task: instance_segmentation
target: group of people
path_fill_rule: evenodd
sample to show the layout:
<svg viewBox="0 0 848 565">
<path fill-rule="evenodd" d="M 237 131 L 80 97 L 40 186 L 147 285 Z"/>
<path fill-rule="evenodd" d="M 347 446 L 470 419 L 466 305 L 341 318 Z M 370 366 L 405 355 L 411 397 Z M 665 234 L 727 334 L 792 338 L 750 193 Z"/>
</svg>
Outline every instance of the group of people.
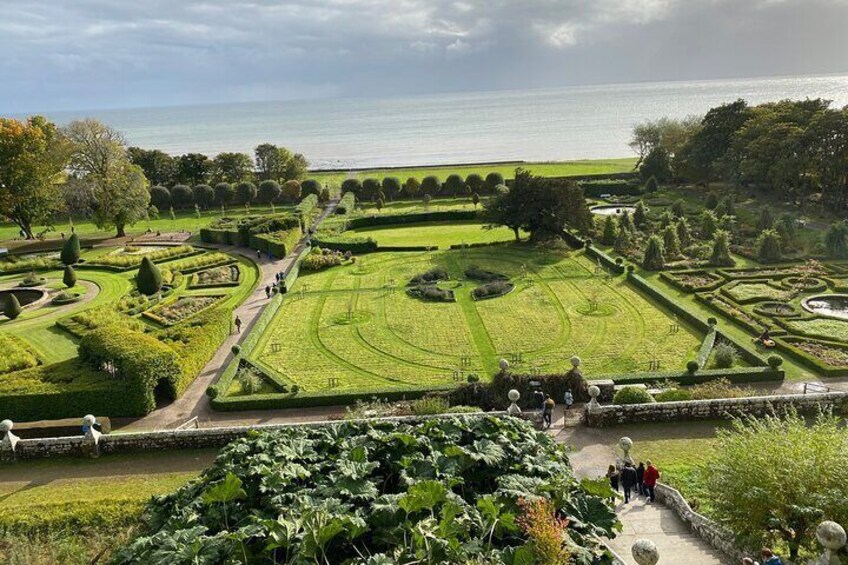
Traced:
<svg viewBox="0 0 848 565">
<path fill-rule="evenodd" d="M 542 413 L 543 423 L 546 429 L 550 428 L 552 424 L 552 417 L 554 408 L 556 404 L 552 397 L 539 389 L 534 391 L 534 398 L 537 410 Z M 567 389 L 563 399 L 565 407 L 565 411 L 569 409 L 573 403 L 573 393 Z"/>
<path fill-rule="evenodd" d="M 631 493 L 635 491 L 639 495 L 645 496 L 648 502 L 655 502 L 655 486 L 661 475 L 658 470 L 649 459 L 646 464 L 640 461 L 635 468 L 632 460 L 610 465 L 606 475 L 609 480 L 611 488 L 616 492 L 623 491 L 625 504 L 631 501 Z"/>
<path fill-rule="evenodd" d="M 783 565 L 781 558 L 774 553 L 770 548 L 763 548 L 761 552 L 761 557 L 762 561 L 758 562 L 751 558 L 742 558 L 742 565 Z"/>
</svg>

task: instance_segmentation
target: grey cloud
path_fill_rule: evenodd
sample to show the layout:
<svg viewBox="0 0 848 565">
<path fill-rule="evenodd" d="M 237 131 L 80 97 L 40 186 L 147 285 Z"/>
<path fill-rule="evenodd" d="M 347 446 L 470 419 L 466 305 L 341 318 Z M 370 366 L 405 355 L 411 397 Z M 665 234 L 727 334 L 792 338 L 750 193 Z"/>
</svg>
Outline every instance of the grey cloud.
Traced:
<svg viewBox="0 0 848 565">
<path fill-rule="evenodd" d="M 409 93 L 660 80 L 847 71 L 844 55 L 848 50 L 848 0 L 297 0 L 283 3 L 266 0 L 148 0 L 132 2 L 105 0 L 5 0 L 0 6 L 0 112 L 93 107 L 135 106 L 330 96 L 391 95 Z"/>
</svg>

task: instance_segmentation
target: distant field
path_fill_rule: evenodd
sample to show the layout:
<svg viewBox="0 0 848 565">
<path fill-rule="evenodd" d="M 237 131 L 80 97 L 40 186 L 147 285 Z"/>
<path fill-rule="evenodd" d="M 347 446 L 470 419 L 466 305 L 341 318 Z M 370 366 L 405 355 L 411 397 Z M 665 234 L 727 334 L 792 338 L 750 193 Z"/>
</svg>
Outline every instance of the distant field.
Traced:
<svg viewBox="0 0 848 565">
<path fill-rule="evenodd" d="M 577 176 L 619 173 L 632 171 L 636 163 L 636 158 L 619 158 L 617 159 L 585 160 L 550 162 L 515 162 L 492 165 L 413 167 L 407 168 L 341 172 L 313 172 L 308 176 L 332 187 L 339 187 L 342 181 L 349 177 L 362 179 L 372 177 L 380 179 L 387 176 L 394 176 L 404 180 L 409 177 L 422 178 L 429 175 L 437 175 L 442 181 L 449 175 L 455 173 L 464 177 L 472 173 L 477 173 L 484 176 L 491 172 L 499 172 L 506 179 L 513 178 L 516 167 L 521 167 L 541 176 Z"/>
<path fill-rule="evenodd" d="M 398 226 L 364 227 L 351 230 L 345 233 L 353 237 L 369 237 L 375 240 L 380 247 L 393 246 L 409 246 L 428 245 L 444 249 L 452 245 L 503 242 L 514 241 L 514 234 L 510 229 L 502 227 L 486 230 L 484 224 L 473 222 L 435 222 L 437 223 L 409 224 Z"/>
</svg>

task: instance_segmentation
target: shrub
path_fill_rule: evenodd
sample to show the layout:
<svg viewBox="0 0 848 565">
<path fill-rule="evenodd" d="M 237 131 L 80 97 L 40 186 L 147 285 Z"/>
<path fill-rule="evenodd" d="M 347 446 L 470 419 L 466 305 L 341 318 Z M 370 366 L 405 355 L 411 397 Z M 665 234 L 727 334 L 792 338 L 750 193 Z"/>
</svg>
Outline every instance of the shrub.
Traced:
<svg viewBox="0 0 848 565">
<path fill-rule="evenodd" d="M 231 347 L 231 351 L 234 356 L 238 356 L 240 353 L 241 349 L 240 345 L 236 344 L 235 344 Z"/>
<path fill-rule="evenodd" d="M 150 203 L 160 209 L 165 209 L 171 206 L 171 193 L 166 187 L 158 185 L 150 187 L 149 191 L 150 195 Z"/>
<path fill-rule="evenodd" d="M 504 184 L 504 180 L 502 175 L 497 172 L 492 172 L 487 174 L 484 181 L 484 186 L 487 193 L 493 194 L 498 186 Z"/>
<path fill-rule="evenodd" d="M 663 270 L 664 266 L 664 252 L 662 240 L 657 236 L 651 236 L 647 243 L 643 259 L 643 267 L 648 270 L 653 271 Z"/>
<path fill-rule="evenodd" d="M 385 195 L 390 199 L 401 194 L 402 186 L 400 180 L 396 177 L 384 177 L 381 186 L 383 194 Z"/>
<path fill-rule="evenodd" d="M 464 179 L 459 174 L 450 174 L 446 179 L 443 188 L 443 192 L 452 196 L 456 196 L 465 192 L 466 187 Z"/>
<path fill-rule="evenodd" d="M 665 390 L 653 396 L 657 402 L 664 402 L 687 401 L 692 400 L 692 395 L 689 390 L 677 388 Z"/>
<path fill-rule="evenodd" d="M 63 279 L 63 283 L 66 287 L 71 288 L 75 286 L 77 282 L 77 277 L 75 272 L 72 266 L 69 263 L 64 270 Z"/>
<path fill-rule="evenodd" d="M 336 214 L 348 214 L 353 212 L 355 208 L 356 198 L 354 192 L 350 191 L 345 193 L 340 200 L 335 210 Z"/>
<path fill-rule="evenodd" d="M 848 258 L 848 222 L 843 221 L 832 224 L 829 228 L 824 237 L 825 248 L 828 256 L 835 259 L 844 259 Z"/>
<path fill-rule="evenodd" d="M 728 399 L 750 397 L 756 394 L 754 390 L 748 387 L 736 386 L 728 378 L 720 378 L 692 386 L 689 390 L 693 400 Z"/>
<path fill-rule="evenodd" d="M 715 231 L 709 264 L 713 266 L 733 266 L 735 262 L 730 255 L 730 234 L 724 230 Z"/>
<path fill-rule="evenodd" d="M 756 226 L 758 231 L 762 232 L 768 230 L 772 229 L 774 226 L 774 219 L 770 209 L 767 205 L 760 210 Z"/>
<path fill-rule="evenodd" d="M 633 221 L 635 225 L 641 229 L 643 229 L 647 226 L 648 222 L 646 209 L 644 204 L 642 200 L 639 200 L 636 205 L 633 216 Z"/>
<path fill-rule="evenodd" d="M 235 190 L 231 184 L 225 182 L 217 183 L 214 188 L 215 199 L 217 203 L 222 206 L 225 206 L 231 202 L 235 194 Z"/>
<path fill-rule="evenodd" d="M 414 286 L 407 289 L 407 293 L 411 296 L 427 301 L 442 302 L 450 302 L 454 301 L 454 293 L 449 290 L 441 289 L 434 285 L 428 284 L 423 284 L 418 286 Z"/>
<path fill-rule="evenodd" d="M 692 242 L 692 238 L 688 223 L 686 218 L 679 218 L 675 225 L 675 229 L 679 240 L 682 247 L 689 247 Z"/>
<path fill-rule="evenodd" d="M 782 254 L 780 237 L 775 229 L 767 229 L 758 236 L 756 244 L 757 252 L 757 257 L 760 261 L 765 263 L 776 262 L 780 260 Z"/>
<path fill-rule="evenodd" d="M 738 358 L 738 353 L 734 347 L 728 343 L 724 342 L 715 346 L 713 353 L 713 361 L 716 368 L 730 368 L 735 364 Z"/>
<path fill-rule="evenodd" d="M 305 179 L 301 184 L 302 194 L 306 196 L 313 194 L 317 197 L 319 196 L 322 188 L 320 183 L 314 179 Z"/>
<path fill-rule="evenodd" d="M 66 265 L 72 265 L 78 262 L 80 258 L 81 252 L 79 237 L 76 233 L 72 233 L 63 246 L 60 255 L 61 262 Z"/>
<path fill-rule="evenodd" d="M 310 216 L 318 205 L 319 200 L 317 195 L 313 193 L 310 193 L 303 198 L 300 203 L 296 206 L 295 210 L 304 223 L 305 228 L 306 227 L 306 223 Z"/>
<path fill-rule="evenodd" d="M 703 239 L 712 239 L 718 229 L 718 219 L 715 213 L 709 210 L 704 210 L 699 217 L 700 234 Z"/>
<path fill-rule="evenodd" d="M 151 501 L 144 531 L 132 544 L 115 555 L 115 564 L 150 563 L 164 556 L 201 551 L 208 563 L 250 562 L 329 563 L 495 563 L 522 550 L 532 563 L 531 537 L 516 524 L 521 498 L 551 500 L 550 513 L 561 517 L 560 545 L 587 558 L 603 553 L 597 537 L 611 535 L 618 519 L 604 496 L 609 492 L 589 483 L 578 483 L 570 470 L 566 453 L 550 436 L 538 433 L 520 419 L 483 417 L 454 417 L 413 423 L 382 421 L 341 422 L 331 426 L 256 432 L 225 447 L 207 471 L 174 493 Z M 300 470 L 297 477 L 289 477 L 276 466 L 261 463 L 285 458 L 285 469 Z M 429 461 L 439 462 L 438 480 L 434 480 Z M 277 544 L 284 539 L 287 546 L 280 552 Z"/>
<path fill-rule="evenodd" d="M 705 202 L 705 208 L 710 210 L 714 210 L 718 205 L 719 201 L 717 193 L 711 191 L 707 195 Z"/>
<path fill-rule="evenodd" d="M 257 193 L 260 201 L 267 204 L 270 204 L 277 201 L 280 197 L 282 193 L 281 188 L 278 182 L 273 180 L 264 180 L 259 184 Z"/>
<path fill-rule="evenodd" d="M 767 362 L 769 366 L 772 370 L 777 370 L 783 363 L 782 357 L 773 354 L 767 358 Z"/>
<path fill-rule="evenodd" d="M 153 295 L 161 289 L 163 283 L 162 279 L 162 275 L 159 269 L 146 255 L 142 260 L 136 278 L 137 287 L 140 293 L 147 295 Z"/>
<path fill-rule="evenodd" d="M 654 193 L 658 191 L 659 185 L 655 176 L 651 176 L 647 181 L 644 188 L 646 193 Z"/>
<path fill-rule="evenodd" d="M 673 226 L 667 226 L 663 232 L 663 246 L 666 259 L 667 258 L 671 258 L 679 256 L 681 252 L 679 239 L 676 231 Z"/>
<path fill-rule="evenodd" d="M 261 377 L 252 370 L 246 369 L 239 372 L 238 381 L 242 392 L 249 395 L 258 393 L 262 388 L 263 383 Z"/>
<path fill-rule="evenodd" d="M 488 298 L 492 298 L 506 294 L 511 291 L 514 287 L 512 283 L 505 281 L 495 281 L 486 283 L 476 288 L 472 291 L 472 295 L 475 299 L 479 300 Z"/>
<path fill-rule="evenodd" d="M 442 280 L 446 280 L 449 278 L 447 272 L 441 268 L 435 267 L 425 272 L 416 275 L 411 278 L 408 284 L 413 285 L 431 284 Z"/>
<path fill-rule="evenodd" d="M 636 230 L 633 220 L 628 210 L 625 209 L 622 213 L 619 220 L 619 227 L 624 229 L 630 233 L 634 233 Z"/>
<path fill-rule="evenodd" d="M 215 191 L 209 184 L 199 184 L 193 187 L 193 198 L 195 203 L 202 208 L 207 209 L 213 206 L 215 202 Z"/>
<path fill-rule="evenodd" d="M 432 196 L 440 194 L 441 188 L 441 182 L 438 177 L 433 175 L 430 175 L 423 178 L 421 184 L 421 190 L 424 194 Z"/>
<path fill-rule="evenodd" d="M 685 203 L 682 199 L 678 199 L 673 203 L 671 207 L 671 211 L 676 218 L 681 218 L 685 217 L 686 210 L 685 209 Z"/>
<path fill-rule="evenodd" d="M 281 190 L 283 198 L 289 202 L 296 202 L 301 198 L 302 190 L 299 181 L 295 180 L 289 180 L 282 184 Z"/>
<path fill-rule="evenodd" d="M 375 178 L 366 178 L 362 184 L 362 197 L 372 201 L 377 199 L 379 194 L 381 191 L 381 184 L 379 180 Z"/>
<path fill-rule="evenodd" d="M 715 211 L 717 216 L 720 217 L 727 215 L 733 216 L 737 214 L 735 214 L 735 206 L 734 201 L 732 196 L 728 195 L 721 199 Z"/>
<path fill-rule="evenodd" d="M 22 310 L 21 306 L 17 298 L 14 294 L 10 294 L 7 298 L 4 305 L 3 312 L 9 319 L 15 319 L 21 314 Z"/>
<path fill-rule="evenodd" d="M 613 215 L 608 215 L 604 220 L 603 231 L 600 240 L 603 245 L 614 245 L 616 241 L 616 230 L 617 226 L 616 221 Z"/>
<path fill-rule="evenodd" d="M 441 414 L 449 411 L 450 407 L 448 401 L 444 397 L 434 396 L 429 396 L 415 400 L 411 404 L 411 410 L 414 415 L 423 416 Z"/>
<path fill-rule="evenodd" d="M 361 182 L 355 178 L 348 178 L 343 181 L 341 185 L 341 190 L 343 196 L 348 193 L 352 193 L 355 195 L 361 194 L 362 188 Z"/>
<path fill-rule="evenodd" d="M 613 398 L 613 403 L 617 405 L 639 404 L 654 403 L 655 401 L 653 397 L 643 387 L 629 386 L 625 386 L 617 391 Z"/>
<path fill-rule="evenodd" d="M 171 198 L 173 206 L 180 208 L 187 208 L 193 204 L 193 193 L 190 187 L 182 184 L 178 184 L 171 188 Z"/>
<path fill-rule="evenodd" d="M 304 258 L 299 267 L 304 271 L 309 271 L 313 272 L 322 270 L 334 266 L 341 265 L 344 259 L 344 255 L 340 251 L 336 251 L 324 248 L 313 248 Z"/>
<path fill-rule="evenodd" d="M 698 362 L 694 360 L 689 360 L 686 365 L 687 371 L 690 374 L 695 374 L 700 368 L 700 366 Z"/>
<path fill-rule="evenodd" d="M 507 276 L 501 273 L 485 270 L 475 265 L 472 265 L 465 269 L 464 273 L 467 278 L 478 281 L 484 282 L 501 281 L 508 280 Z"/>
<path fill-rule="evenodd" d="M 623 225 L 619 222 L 614 248 L 616 252 L 624 254 L 628 251 L 632 243 L 631 232 Z"/>
</svg>

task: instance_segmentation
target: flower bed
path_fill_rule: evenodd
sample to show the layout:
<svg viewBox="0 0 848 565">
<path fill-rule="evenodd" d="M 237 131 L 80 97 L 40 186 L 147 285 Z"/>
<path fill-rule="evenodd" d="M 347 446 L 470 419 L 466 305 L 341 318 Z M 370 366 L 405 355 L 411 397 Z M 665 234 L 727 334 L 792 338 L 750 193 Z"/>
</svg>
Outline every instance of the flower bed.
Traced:
<svg viewBox="0 0 848 565">
<path fill-rule="evenodd" d="M 721 292 L 725 294 L 739 304 L 745 304 L 762 301 L 771 300 L 787 300 L 789 297 L 789 293 L 773 285 L 766 281 L 751 281 L 747 282 L 736 282 L 722 288 Z"/>
<path fill-rule="evenodd" d="M 781 280 L 781 285 L 785 288 L 802 292 L 820 292 L 826 290 L 827 284 L 824 280 L 814 277 L 789 276 Z"/>
<path fill-rule="evenodd" d="M 427 301 L 440 302 L 456 302 L 455 296 L 453 291 L 448 289 L 442 289 L 433 284 L 422 284 L 420 285 L 407 288 L 407 294 L 415 298 Z"/>
<path fill-rule="evenodd" d="M 217 287 L 238 286 L 242 279 L 242 275 L 241 270 L 238 264 L 232 264 L 230 265 L 224 265 L 196 272 L 192 276 L 189 284 L 189 288 L 202 288 Z"/>
<path fill-rule="evenodd" d="M 472 291 L 472 296 L 474 300 L 479 300 L 490 299 L 500 297 L 505 295 L 512 291 L 516 286 L 512 283 L 500 280 L 496 280 L 479 286 Z"/>
<path fill-rule="evenodd" d="M 149 311 L 144 312 L 143 315 L 148 318 L 163 325 L 168 326 L 178 323 L 191 317 L 212 306 L 225 295 L 192 296 L 180 296 L 176 301 L 161 305 Z"/>
<path fill-rule="evenodd" d="M 848 341 L 848 321 L 825 318 L 808 318 L 800 320 L 791 320 L 785 323 L 786 327 L 795 333 L 812 337 L 817 337 L 827 340 Z"/>
<path fill-rule="evenodd" d="M 714 290 L 724 283 L 725 279 L 719 275 L 708 271 L 700 270 L 689 270 L 687 271 L 665 272 L 661 273 L 660 277 L 674 286 L 686 292 L 700 292 Z"/>
<path fill-rule="evenodd" d="M 180 245 L 182 246 L 169 247 L 156 250 L 146 253 L 123 253 L 106 255 L 92 259 L 80 265 L 80 267 L 91 268 L 106 268 L 112 270 L 122 271 L 133 269 L 139 266 L 143 258 L 146 257 L 155 262 L 169 261 L 204 253 L 204 251 L 188 245 Z"/>
<path fill-rule="evenodd" d="M 74 303 L 80 300 L 83 296 L 79 293 L 71 293 L 66 291 L 62 291 L 52 298 L 51 304 L 58 306 Z"/>
<path fill-rule="evenodd" d="M 758 314 L 773 317 L 796 317 L 801 315 L 797 308 L 789 303 L 783 302 L 763 302 L 755 306 L 754 311 Z"/>
</svg>

